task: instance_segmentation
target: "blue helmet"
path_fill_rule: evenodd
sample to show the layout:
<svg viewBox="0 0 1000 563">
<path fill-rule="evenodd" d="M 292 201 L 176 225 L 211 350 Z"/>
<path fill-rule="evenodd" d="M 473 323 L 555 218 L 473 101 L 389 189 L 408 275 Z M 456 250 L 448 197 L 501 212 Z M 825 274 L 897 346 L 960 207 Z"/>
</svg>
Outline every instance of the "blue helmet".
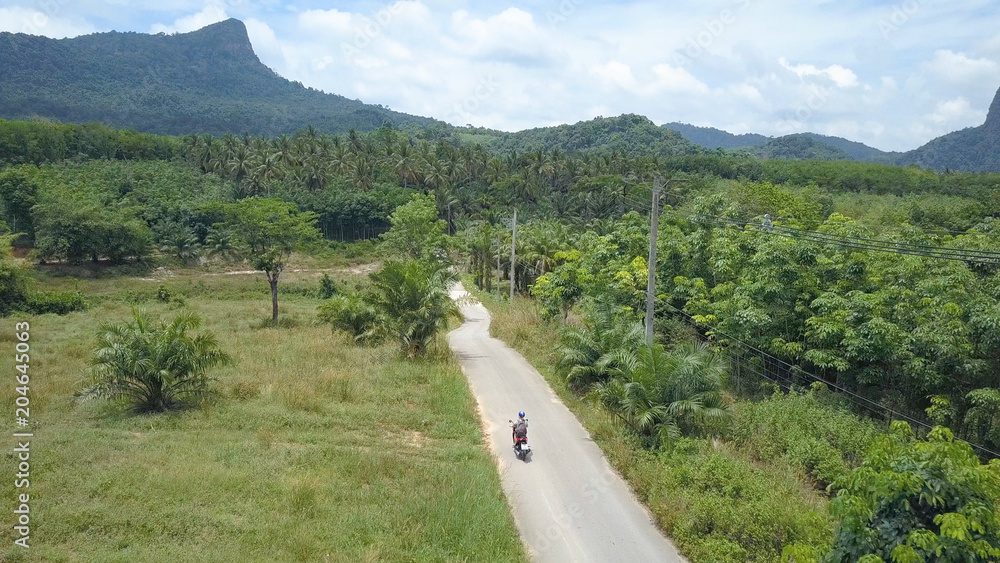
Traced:
<svg viewBox="0 0 1000 563">
<path fill-rule="evenodd" d="M 525 417 L 525 413 L 522 411 L 518 413 L 519 418 L 523 418 Z"/>
</svg>

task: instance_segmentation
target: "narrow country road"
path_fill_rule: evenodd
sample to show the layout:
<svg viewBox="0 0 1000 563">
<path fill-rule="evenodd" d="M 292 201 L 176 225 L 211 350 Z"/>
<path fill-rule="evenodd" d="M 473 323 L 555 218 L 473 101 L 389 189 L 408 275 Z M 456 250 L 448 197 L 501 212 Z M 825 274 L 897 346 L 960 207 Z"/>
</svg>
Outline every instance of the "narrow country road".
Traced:
<svg viewBox="0 0 1000 563">
<path fill-rule="evenodd" d="M 485 421 L 491 448 L 499 460 L 503 488 L 513 508 L 513 514 L 522 537 L 535 562 L 684 562 L 673 546 L 654 525 L 649 515 L 620 477 L 615 474 L 585 429 L 557 397 L 537 371 L 518 353 L 489 335 L 489 314 L 484 306 L 463 300 L 460 304 L 466 323 L 448 335 L 448 340 L 470 382 Z M 508 420 L 516 417 L 519 410 L 525 411 L 529 421 L 529 440 L 534 450 L 527 463 L 514 458 Z M 459 284 L 452 292 L 452 298 L 459 299 L 469 295 Z"/>
</svg>

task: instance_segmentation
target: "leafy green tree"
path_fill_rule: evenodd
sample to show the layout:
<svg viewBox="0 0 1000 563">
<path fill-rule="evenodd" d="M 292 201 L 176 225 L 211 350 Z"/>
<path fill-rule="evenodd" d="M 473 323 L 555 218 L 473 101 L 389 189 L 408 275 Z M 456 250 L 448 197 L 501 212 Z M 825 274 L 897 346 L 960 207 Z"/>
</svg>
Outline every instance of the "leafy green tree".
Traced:
<svg viewBox="0 0 1000 563">
<path fill-rule="evenodd" d="M 0 239 L 0 317 L 8 315 L 16 309 L 22 307 L 27 300 L 28 290 L 28 277 L 23 267 L 14 261 L 11 250 L 11 244 L 16 235 L 2 235 Z"/>
<path fill-rule="evenodd" d="M 955 440 L 951 431 L 944 427 L 934 427 L 926 441 L 915 439 L 908 423 L 894 422 L 890 433 L 879 437 L 871 447 L 862 465 L 837 481 L 830 487 L 838 492 L 832 510 L 841 522 L 835 546 L 826 559 L 831 562 L 856 561 L 907 563 L 926 561 L 964 562 L 997 560 L 1000 556 L 1000 518 L 997 511 L 1000 497 L 1000 466 L 995 460 L 988 465 L 982 465 L 969 445 Z"/>
<path fill-rule="evenodd" d="M 24 233 L 29 241 L 33 241 L 34 233 L 34 227 L 31 209 L 37 202 L 39 186 L 22 168 L 12 168 L 0 172 L 0 204 L 2 204 L 3 216 L 12 231 Z"/>
<path fill-rule="evenodd" d="M 170 235 L 160 247 L 160 252 L 167 256 L 174 258 L 183 263 L 189 263 L 195 261 L 199 258 L 201 246 L 196 236 L 192 232 L 184 230 L 177 230 Z"/>
<path fill-rule="evenodd" d="M 272 322 L 276 323 L 278 318 L 278 286 L 279 278 L 291 254 L 302 247 L 308 242 L 319 238 L 320 234 L 315 226 L 317 215 L 311 212 L 300 212 L 294 204 L 275 199 L 264 199 L 253 197 L 224 207 L 226 219 L 222 225 L 215 228 L 231 233 L 239 241 L 244 257 L 252 263 L 254 268 L 265 273 L 270 287 L 272 300 Z"/>
<path fill-rule="evenodd" d="M 66 199 L 62 199 L 35 206 L 36 220 L 36 249 L 39 257 L 44 260 L 67 260 L 75 263 L 87 258 L 96 263 L 102 256 L 116 265 L 131 259 L 140 260 L 148 256 L 152 249 L 153 235 L 146 223 L 136 217 L 128 210 L 111 210 L 95 204 L 88 204 Z"/>
<path fill-rule="evenodd" d="M 405 259 L 426 260 L 441 262 L 446 261 L 449 246 L 446 221 L 438 219 L 438 211 L 433 195 L 414 194 L 410 202 L 397 208 L 390 217 L 392 227 L 390 231 L 382 235 L 381 247 L 391 255 Z"/>
<path fill-rule="evenodd" d="M 721 394 L 728 364 L 722 356 L 710 350 L 702 343 L 682 345 L 668 354 L 658 343 L 651 346 L 644 345 L 637 350 L 621 350 L 619 354 L 617 374 L 608 381 L 598 385 L 597 392 L 603 404 L 620 418 L 651 445 L 665 444 L 685 433 L 717 428 L 728 418 L 729 412 Z"/>
<path fill-rule="evenodd" d="M 207 375 L 210 369 L 229 363 L 230 358 L 220 350 L 214 335 L 206 332 L 196 335 L 188 333 L 200 326 L 200 318 L 191 314 L 180 315 L 168 324 L 153 322 L 138 311 L 134 311 L 132 322 L 119 324 L 107 323 L 101 326 L 98 338 L 98 347 L 93 356 L 92 385 L 80 392 L 81 398 L 99 398 L 124 401 L 132 411 L 140 413 L 161 412 L 187 407 L 208 396 L 211 379 Z"/>
<path fill-rule="evenodd" d="M 423 355 L 438 332 L 445 328 L 449 317 L 459 315 L 458 308 L 450 296 L 449 287 L 456 279 L 448 271 L 420 261 L 399 262 L 389 261 L 379 271 L 371 274 L 372 287 L 366 299 L 379 314 L 378 329 L 399 343 L 403 351 L 410 357 Z"/>
<path fill-rule="evenodd" d="M 564 262 L 554 270 L 539 277 L 531 288 L 531 294 L 538 299 L 542 306 L 545 316 L 549 318 L 559 316 L 564 320 L 573 306 L 577 304 L 584 295 L 584 288 L 589 282 L 591 276 L 587 269 L 581 266 L 582 255 L 578 250 L 568 252 L 556 252 L 554 259 Z"/>
</svg>

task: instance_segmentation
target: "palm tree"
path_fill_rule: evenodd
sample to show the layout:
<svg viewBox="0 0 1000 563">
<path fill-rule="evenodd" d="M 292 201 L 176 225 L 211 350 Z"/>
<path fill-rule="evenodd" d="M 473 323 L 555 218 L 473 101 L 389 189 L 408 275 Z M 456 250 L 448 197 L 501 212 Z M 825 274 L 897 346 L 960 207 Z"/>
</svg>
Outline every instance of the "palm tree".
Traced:
<svg viewBox="0 0 1000 563">
<path fill-rule="evenodd" d="M 213 257 L 218 257 L 225 261 L 235 260 L 239 257 L 239 253 L 232 236 L 228 231 L 214 229 L 206 237 L 205 246 L 208 250 L 209 255 Z"/>
<path fill-rule="evenodd" d="M 636 351 L 630 349 L 622 350 L 616 355 L 617 373 L 609 380 L 598 384 L 596 391 L 603 404 L 643 438 L 650 445 L 657 446 L 665 444 L 683 434 L 717 428 L 730 415 L 721 392 L 728 365 L 722 356 L 713 352 L 704 343 L 684 344 L 668 354 L 661 345 L 643 345 Z"/>
<path fill-rule="evenodd" d="M 199 255 L 200 244 L 198 238 L 191 232 L 182 230 L 178 230 L 161 246 L 160 251 L 164 254 L 177 259 L 183 263 L 188 263 L 197 259 Z"/>
<path fill-rule="evenodd" d="M 133 311 L 133 321 L 123 324 L 103 324 L 98 337 L 98 347 L 93 356 L 92 385 L 80 393 L 81 398 L 100 398 L 125 401 L 133 412 L 162 412 L 187 407 L 208 396 L 211 379 L 207 375 L 208 370 L 228 363 L 231 358 L 221 351 L 215 338 L 210 332 L 193 336 L 187 332 L 200 326 L 200 319 L 192 314 L 181 314 L 169 324 L 153 324 L 138 311 Z"/>
<path fill-rule="evenodd" d="M 617 370 L 618 352 L 623 349 L 633 349 L 641 345 L 644 340 L 644 329 L 641 323 L 631 318 L 627 314 L 610 304 L 598 303 L 588 315 L 583 328 L 566 328 L 562 335 L 562 343 L 558 350 L 559 358 L 557 367 L 572 387 L 585 388 L 595 383 L 607 380 Z"/>
<path fill-rule="evenodd" d="M 371 275 L 372 285 L 368 300 L 379 314 L 381 330 L 399 343 L 403 351 L 410 357 L 422 355 L 426 352 L 430 343 L 439 331 L 445 328 L 449 317 L 458 315 L 458 310 L 449 293 L 449 287 L 455 280 L 454 275 L 446 270 L 437 269 L 418 261 L 386 263 L 381 270 Z"/>
<path fill-rule="evenodd" d="M 402 183 L 404 188 L 408 187 L 410 182 L 414 182 L 416 173 L 416 162 L 413 149 L 409 143 L 405 141 L 401 141 L 391 160 L 393 169 L 399 177 Z"/>
</svg>

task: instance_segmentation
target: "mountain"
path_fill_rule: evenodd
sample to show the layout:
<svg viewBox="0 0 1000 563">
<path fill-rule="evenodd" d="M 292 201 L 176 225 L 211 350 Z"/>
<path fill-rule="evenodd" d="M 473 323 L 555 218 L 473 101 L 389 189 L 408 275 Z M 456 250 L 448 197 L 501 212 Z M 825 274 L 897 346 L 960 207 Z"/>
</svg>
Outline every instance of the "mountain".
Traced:
<svg viewBox="0 0 1000 563">
<path fill-rule="evenodd" d="M 514 150 L 521 152 L 558 149 L 565 152 L 616 151 L 632 155 L 661 156 L 698 153 L 704 150 L 686 140 L 678 133 L 658 126 L 646 117 L 633 114 L 627 114 L 616 117 L 600 117 L 590 120 L 571 124 L 525 130 L 512 133 L 484 130 L 477 140 L 490 148 L 502 151 Z"/>
<path fill-rule="evenodd" d="M 851 141 L 845 138 L 822 135 L 814 133 L 803 133 L 802 135 L 813 139 L 818 142 L 843 152 L 851 159 L 862 162 L 891 163 L 901 153 L 882 151 L 859 142 Z"/>
<path fill-rule="evenodd" d="M 763 145 L 772 138 L 753 133 L 736 135 L 719 129 L 708 127 L 700 127 L 683 123 L 674 122 L 663 125 L 664 128 L 680 133 L 684 138 L 693 143 L 709 149 L 729 149 Z"/>
<path fill-rule="evenodd" d="M 902 165 L 916 164 L 922 167 L 942 171 L 947 170 L 977 172 L 1000 172 L 1000 91 L 999 89 L 989 109 L 985 123 L 981 126 L 964 129 L 936 138 L 919 148 L 903 154 L 897 159 L 896 163 Z"/>
<path fill-rule="evenodd" d="M 281 77 L 257 59 L 243 23 L 232 18 L 191 33 L 173 35 L 108 32 L 60 40 L 22 34 L 0 33 L 0 60 L 4 61 L 0 90 L 0 117 L 11 119 L 47 118 L 67 122 L 97 122 L 147 132 L 182 135 L 191 133 L 277 135 L 291 133 L 311 125 L 326 133 L 341 133 L 353 128 L 371 130 L 385 123 L 428 125 L 439 123 L 431 119 L 411 116 L 309 88 Z"/>
<path fill-rule="evenodd" d="M 774 138 L 752 133 L 736 135 L 723 130 L 709 127 L 700 127 L 674 122 L 663 125 L 663 127 L 679 133 L 693 143 L 709 149 L 746 149 L 765 158 L 820 158 L 830 160 L 846 159 L 867 162 L 891 163 L 899 153 L 887 153 L 866 145 L 839 137 L 827 136 L 814 133 L 803 133 Z M 803 141 L 802 136 L 810 138 L 813 142 Z M 780 157 L 768 156 L 773 154 L 784 154 Z"/>
</svg>

